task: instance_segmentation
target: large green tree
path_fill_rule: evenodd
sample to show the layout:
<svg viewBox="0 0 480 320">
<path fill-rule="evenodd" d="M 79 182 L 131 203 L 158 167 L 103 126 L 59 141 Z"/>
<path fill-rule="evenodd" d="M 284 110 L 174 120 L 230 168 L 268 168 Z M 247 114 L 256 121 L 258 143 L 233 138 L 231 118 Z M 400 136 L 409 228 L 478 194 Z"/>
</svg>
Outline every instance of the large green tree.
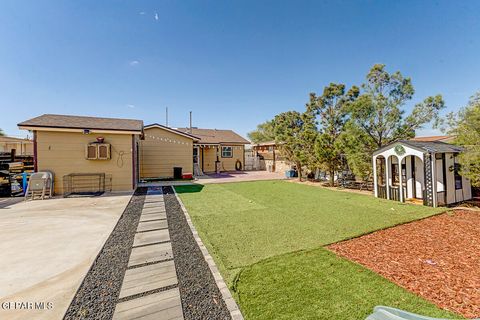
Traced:
<svg viewBox="0 0 480 320">
<path fill-rule="evenodd" d="M 372 173 L 371 156 L 373 151 L 396 140 L 413 138 L 416 130 L 420 129 L 429 122 L 438 123 L 438 112 L 445 107 L 442 95 L 428 97 L 422 102 L 415 105 L 409 115 L 405 115 L 405 104 L 413 98 L 414 88 L 410 78 L 404 76 L 399 72 L 389 73 L 383 64 L 375 64 L 367 74 L 366 81 L 361 87 L 361 93 L 354 103 L 350 104 L 350 119 L 347 127 L 349 132 L 345 140 L 345 148 L 349 164 L 356 175 L 368 176 Z"/>
<path fill-rule="evenodd" d="M 288 111 L 277 115 L 273 120 L 273 125 L 276 143 L 279 145 L 282 152 L 287 160 L 295 164 L 297 166 L 299 181 L 302 177 L 302 168 L 312 163 L 314 155 L 314 146 L 317 136 L 317 132 L 313 115 L 307 112 L 303 113 L 295 111 Z"/>
<path fill-rule="evenodd" d="M 455 143 L 464 147 L 465 151 L 461 153 L 459 157 L 460 167 L 460 173 L 464 176 L 470 179 L 473 186 L 480 187 L 480 92 L 477 92 L 470 100 L 467 106 L 459 111 L 457 114 L 449 114 L 447 117 L 450 128 L 449 133 L 450 134 L 455 136 Z"/>
<path fill-rule="evenodd" d="M 256 129 L 252 131 L 247 134 L 251 142 L 256 143 L 271 141 L 275 140 L 275 136 L 273 128 L 273 121 L 266 121 L 266 122 L 259 124 Z"/>
<path fill-rule="evenodd" d="M 354 86 L 347 92 L 344 84 L 339 84 L 331 83 L 329 86 L 325 87 L 322 95 L 318 97 L 313 93 L 310 94 L 310 101 L 307 105 L 307 112 L 310 112 L 317 116 L 317 123 L 319 131 L 315 146 L 315 152 L 316 158 L 320 165 L 324 169 L 329 173 L 330 185 L 334 187 L 334 176 L 336 171 L 338 171 L 342 163 L 343 145 L 341 137 L 344 132 L 346 123 L 348 119 L 349 108 L 348 107 L 358 96 L 359 92 L 359 88 Z"/>
</svg>

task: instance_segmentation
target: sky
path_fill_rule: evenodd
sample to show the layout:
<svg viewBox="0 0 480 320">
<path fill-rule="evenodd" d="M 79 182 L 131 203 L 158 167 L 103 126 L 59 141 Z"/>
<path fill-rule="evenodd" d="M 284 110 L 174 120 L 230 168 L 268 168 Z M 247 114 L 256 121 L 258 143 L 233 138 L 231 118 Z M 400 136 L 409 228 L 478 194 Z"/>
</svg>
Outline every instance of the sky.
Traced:
<svg viewBox="0 0 480 320">
<path fill-rule="evenodd" d="M 29 132 L 18 130 L 17 123 L 45 113 L 142 119 L 147 124 L 156 122 L 165 125 L 165 107 L 169 108 L 169 125 L 174 127 L 189 126 L 189 111 L 193 111 L 193 126 L 204 128 L 231 129 L 244 136 L 259 124 L 284 111 L 293 110 L 303 111 L 310 92 L 320 93 L 331 82 L 360 86 L 373 63 L 384 63 L 390 72 L 398 71 L 412 79 L 416 92 L 406 111 L 429 95 L 443 94 L 448 111 L 455 111 L 466 104 L 470 96 L 480 89 L 480 1 L 269 1 L 265 0 L 211 1 L 86 1 L 1 0 L 0 5 L 0 126 L 8 135 L 25 136 Z M 426 135 L 439 133 L 427 126 L 417 135 Z"/>
</svg>

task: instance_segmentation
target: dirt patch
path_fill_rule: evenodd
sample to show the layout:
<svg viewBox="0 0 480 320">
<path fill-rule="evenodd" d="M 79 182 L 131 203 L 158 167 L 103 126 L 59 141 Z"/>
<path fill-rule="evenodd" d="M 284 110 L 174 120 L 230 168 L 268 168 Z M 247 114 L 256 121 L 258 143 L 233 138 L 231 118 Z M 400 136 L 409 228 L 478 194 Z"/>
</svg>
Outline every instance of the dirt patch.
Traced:
<svg viewBox="0 0 480 320">
<path fill-rule="evenodd" d="M 328 246 L 329 249 L 342 256 L 361 264 L 403 287 L 431 301 L 442 308 L 457 312 L 468 318 L 480 317 L 480 212 L 464 210 L 456 210 L 452 213 L 447 213 L 380 231 L 354 239 Z"/>
</svg>

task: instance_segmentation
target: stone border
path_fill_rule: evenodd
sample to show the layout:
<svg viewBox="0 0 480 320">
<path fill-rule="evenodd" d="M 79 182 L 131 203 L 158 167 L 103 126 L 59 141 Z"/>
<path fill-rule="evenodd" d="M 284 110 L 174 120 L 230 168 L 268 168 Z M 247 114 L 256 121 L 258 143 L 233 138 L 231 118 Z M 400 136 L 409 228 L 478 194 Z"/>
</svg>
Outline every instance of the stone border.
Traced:
<svg viewBox="0 0 480 320">
<path fill-rule="evenodd" d="M 206 261 L 218 287 L 222 295 L 222 297 L 233 320 L 244 320 L 243 316 L 236 302 L 232 296 L 228 288 L 215 263 L 213 257 L 209 253 L 206 247 L 203 243 L 195 227 L 192 222 L 187 210 L 182 201 L 178 195 L 174 187 L 172 187 L 177 200 L 184 214 L 188 224 L 197 244 L 201 251 L 205 260 Z"/>
</svg>

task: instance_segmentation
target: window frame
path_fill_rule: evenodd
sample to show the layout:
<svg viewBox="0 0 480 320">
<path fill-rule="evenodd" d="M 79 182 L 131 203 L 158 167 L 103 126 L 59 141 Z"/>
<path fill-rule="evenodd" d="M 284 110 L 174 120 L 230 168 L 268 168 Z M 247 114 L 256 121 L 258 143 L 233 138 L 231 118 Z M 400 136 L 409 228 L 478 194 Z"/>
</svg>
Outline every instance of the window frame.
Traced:
<svg viewBox="0 0 480 320">
<path fill-rule="evenodd" d="M 233 146 L 222 146 L 221 149 L 221 157 L 224 158 L 233 158 Z M 225 157 L 224 152 L 226 148 L 230 148 L 230 156 L 226 156 Z"/>
</svg>

